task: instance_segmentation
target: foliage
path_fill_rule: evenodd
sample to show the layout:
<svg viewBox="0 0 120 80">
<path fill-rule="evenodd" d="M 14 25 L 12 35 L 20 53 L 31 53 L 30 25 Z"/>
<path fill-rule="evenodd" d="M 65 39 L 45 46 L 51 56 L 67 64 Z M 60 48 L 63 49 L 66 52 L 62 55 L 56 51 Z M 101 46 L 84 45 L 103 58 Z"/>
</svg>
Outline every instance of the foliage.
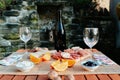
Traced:
<svg viewBox="0 0 120 80">
<path fill-rule="evenodd" d="M 11 4 L 12 0 L 0 0 L 0 10 L 3 9 L 4 9 Z"/>
<path fill-rule="evenodd" d="M 4 9 L 5 8 L 5 4 L 4 0 L 1 0 L 0 3 L 0 9 Z"/>
</svg>

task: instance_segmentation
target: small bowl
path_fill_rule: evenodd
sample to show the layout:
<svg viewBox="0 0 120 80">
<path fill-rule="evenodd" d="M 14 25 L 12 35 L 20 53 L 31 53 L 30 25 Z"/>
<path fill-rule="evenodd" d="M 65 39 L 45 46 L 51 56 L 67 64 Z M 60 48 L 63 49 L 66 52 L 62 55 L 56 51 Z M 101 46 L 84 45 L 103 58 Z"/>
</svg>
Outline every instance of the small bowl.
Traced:
<svg viewBox="0 0 120 80">
<path fill-rule="evenodd" d="M 88 71 L 94 71 L 95 70 L 100 66 L 96 61 L 92 60 L 88 60 L 81 62 L 82 69 L 83 68 Z"/>
<path fill-rule="evenodd" d="M 28 61 L 21 61 L 23 62 L 18 62 L 16 65 L 17 70 L 24 72 L 27 72 L 31 70 L 34 66 L 34 64 L 32 62 Z"/>
</svg>

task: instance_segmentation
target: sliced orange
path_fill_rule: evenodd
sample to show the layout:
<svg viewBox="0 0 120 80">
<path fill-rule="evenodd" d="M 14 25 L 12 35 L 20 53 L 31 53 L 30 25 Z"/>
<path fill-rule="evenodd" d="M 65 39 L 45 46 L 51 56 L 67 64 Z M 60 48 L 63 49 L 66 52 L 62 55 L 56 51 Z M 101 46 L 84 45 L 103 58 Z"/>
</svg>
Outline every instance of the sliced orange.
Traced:
<svg viewBox="0 0 120 80">
<path fill-rule="evenodd" d="M 51 66 L 53 67 L 60 63 L 60 60 L 59 60 L 52 62 Z"/>
<path fill-rule="evenodd" d="M 42 57 L 43 61 L 49 61 L 51 59 L 51 55 L 50 52 L 46 52 Z"/>
<path fill-rule="evenodd" d="M 30 54 L 30 59 L 33 63 L 37 64 L 41 62 L 42 62 L 42 58 L 39 57 L 33 54 Z"/>
<path fill-rule="evenodd" d="M 62 62 L 59 60 L 58 60 L 54 62 L 50 65 L 57 71 L 65 71 L 68 67 L 68 62 L 66 61 L 62 61 Z"/>
<path fill-rule="evenodd" d="M 72 67 L 76 62 L 75 60 L 71 59 L 62 59 L 62 61 L 67 61 L 68 63 L 68 67 Z"/>
</svg>

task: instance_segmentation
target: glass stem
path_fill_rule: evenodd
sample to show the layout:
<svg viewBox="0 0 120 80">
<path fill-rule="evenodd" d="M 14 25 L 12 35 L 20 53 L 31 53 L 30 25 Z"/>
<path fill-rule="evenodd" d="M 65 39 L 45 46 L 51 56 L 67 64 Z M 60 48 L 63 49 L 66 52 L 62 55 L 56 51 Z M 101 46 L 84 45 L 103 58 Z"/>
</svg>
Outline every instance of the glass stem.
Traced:
<svg viewBox="0 0 120 80">
<path fill-rule="evenodd" d="M 25 42 L 25 49 L 27 52 L 27 42 Z"/>
<path fill-rule="evenodd" d="M 92 51 L 92 47 L 90 47 L 91 52 Z"/>
<path fill-rule="evenodd" d="M 92 51 L 91 58 L 93 60 L 94 60 L 93 55 L 92 47 L 90 47 L 91 53 Z"/>
<path fill-rule="evenodd" d="M 27 42 L 25 42 L 25 52 L 23 56 L 23 58 L 25 58 L 26 60 L 28 52 L 27 49 Z"/>
</svg>

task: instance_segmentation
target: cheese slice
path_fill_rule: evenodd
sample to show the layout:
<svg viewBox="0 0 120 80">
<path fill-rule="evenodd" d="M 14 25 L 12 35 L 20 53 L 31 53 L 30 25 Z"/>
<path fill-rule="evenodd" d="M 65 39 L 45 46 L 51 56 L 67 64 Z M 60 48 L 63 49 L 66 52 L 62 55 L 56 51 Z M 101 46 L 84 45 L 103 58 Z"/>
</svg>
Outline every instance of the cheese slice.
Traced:
<svg viewBox="0 0 120 80">
<path fill-rule="evenodd" d="M 61 52 L 61 56 L 64 58 L 71 58 L 70 53 L 65 52 Z"/>
</svg>

